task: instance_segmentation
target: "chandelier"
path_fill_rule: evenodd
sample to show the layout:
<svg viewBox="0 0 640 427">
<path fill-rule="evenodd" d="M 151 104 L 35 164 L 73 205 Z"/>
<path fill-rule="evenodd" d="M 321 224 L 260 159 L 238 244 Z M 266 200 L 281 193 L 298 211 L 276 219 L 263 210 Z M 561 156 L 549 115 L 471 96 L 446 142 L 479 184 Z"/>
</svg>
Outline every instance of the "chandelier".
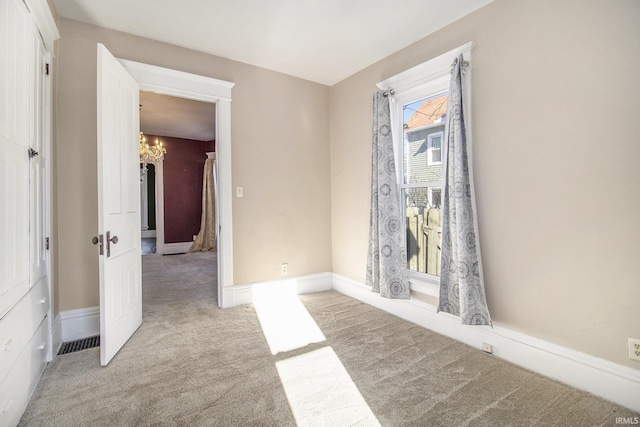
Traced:
<svg viewBox="0 0 640 427">
<path fill-rule="evenodd" d="M 162 161 L 166 153 L 166 149 L 163 145 L 162 141 L 160 141 L 156 137 L 155 145 L 151 146 L 146 142 L 146 138 L 142 132 L 140 132 L 139 141 L 140 161 L 143 165 L 142 171 L 145 172 L 147 171 L 147 164 L 154 164 Z"/>
</svg>

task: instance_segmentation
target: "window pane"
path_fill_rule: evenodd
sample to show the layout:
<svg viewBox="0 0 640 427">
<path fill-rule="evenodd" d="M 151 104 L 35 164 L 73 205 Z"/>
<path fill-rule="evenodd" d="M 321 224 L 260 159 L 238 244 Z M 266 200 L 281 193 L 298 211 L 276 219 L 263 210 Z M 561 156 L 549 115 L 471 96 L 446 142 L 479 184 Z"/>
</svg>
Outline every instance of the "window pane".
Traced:
<svg viewBox="0 0 640 427">
<path fill-rule="evenodd" d="M 437 132 L 433 132 L 428 135 L 428 166 L 434 165 L 441 162 L 441 151 L 443 132 L 439 131 Z M 439 167 L 438 169 L 440 172 L 441 170 Z"/>
<path fill-rule="evenodd" d="M 434 163 L 441 163 L 441 150 L 439 149 L 433 149 L 432 153 L 431 154 L 431 162 Z M 441 174 L 441 169 L 440 172 Z"/>
<path fill-rule="evenodd" d="M 431 138 L 431 144 L 433 149 L 440 149 L 441 147 L 441 142 L 442 136 L 440 135 L 436 135 Z"/>
<path fill-rule="evenodd" d="M 407 268 L 413 271 L 440 276 L 440 257 L 442 212 L 441 205 L 441 187 L 421 187 L 419 188 L 407 188 L 402 191 L 405 201 L 406 229 L 407 259 Z"/>
<path fill-rule="evenodd" d="M 446 92 L 426 98 L 403 106 L 403 130 L 404 138 L 403 142 L 404 154 L 403 171 L 404 183 L 424 183 L 442 180 L 441 150 L 442 139 L 445 123 L 448 95 Z"/>
</svg>

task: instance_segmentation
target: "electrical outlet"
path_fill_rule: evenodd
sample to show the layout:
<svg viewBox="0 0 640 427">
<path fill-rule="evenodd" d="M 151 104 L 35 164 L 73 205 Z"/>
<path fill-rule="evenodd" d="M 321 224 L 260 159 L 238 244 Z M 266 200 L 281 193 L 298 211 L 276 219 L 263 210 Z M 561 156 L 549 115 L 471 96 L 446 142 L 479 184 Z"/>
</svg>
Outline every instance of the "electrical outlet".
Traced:
<svg viewBox="0 0 640 427">
<path fill-rule="evenodd" d="M 493 353 L 493 349 L 492 345 L 484 342 L 482 344 L 482 350 L 487 353 L 491 354 Z"/>
<path fill-rule="evenodd" d="M 640 361 L 640 339 L 636 338 L 633 338 L 629 337 L 628 339 L 629 357 L 631 359 Z"/>
<path fill-rule="evenodd" d="M 286 263 L 282 263 L 281 266 L 281 274 L 283 275 L 287 275 L 288 273 L 288 264 Z"/>
</svg>

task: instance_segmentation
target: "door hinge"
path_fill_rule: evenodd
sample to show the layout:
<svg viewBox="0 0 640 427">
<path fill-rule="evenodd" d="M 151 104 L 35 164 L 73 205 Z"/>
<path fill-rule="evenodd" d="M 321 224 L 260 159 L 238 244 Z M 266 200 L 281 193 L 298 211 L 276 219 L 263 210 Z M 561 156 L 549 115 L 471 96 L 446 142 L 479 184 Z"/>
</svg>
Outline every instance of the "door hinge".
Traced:
<svg viewBox="0 0 640 427">
<path fill-rule="evenodd" d="M 34 157 L 38 156 L 39 153 L 35 150 L 33 148 L 29 148 L 28 150 L 28 154 L 30 159 Z"/>
<path fill-rule="evenodd" d="M 50 73 L 50 65 L 51 64 L 47 63 L 45 65 L 45 75 L 47 75 L 47 77 Z"/>
<path fill-rule="evenodd" d="M 45 239 L 45 249 L 48 250 L 50 249 L 50 239 L 51 238 L 47 237 Z"/>
</svg>

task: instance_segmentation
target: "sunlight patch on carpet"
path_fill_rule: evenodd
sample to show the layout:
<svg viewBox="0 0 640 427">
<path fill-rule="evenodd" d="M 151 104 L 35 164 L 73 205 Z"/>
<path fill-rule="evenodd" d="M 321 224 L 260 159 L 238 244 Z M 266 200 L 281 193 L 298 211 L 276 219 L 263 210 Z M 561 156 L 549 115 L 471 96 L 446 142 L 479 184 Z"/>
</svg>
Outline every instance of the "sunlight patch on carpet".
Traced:
<svg viewBox="0 0 640 427">
<path fill-rule="evenodd" d="M 348 425 L 379 426 L 380 424 L 339 359 L 331 347 L 325 347 L 310 352 L 277 362 L 276 367 L 298 426 L 310 426 L 325 425 L 329 426 Z"/>
<path fill-rule="evenodd" d="M 322 342 L 327 340 L 320 329 L 297 296 L 297 280 L 288 280 L 253 287 L 253 303 L 256 309 L 263 332 L 272 354 L 289 351 L 304 347 L 310 344 Z"/>
</svg>

